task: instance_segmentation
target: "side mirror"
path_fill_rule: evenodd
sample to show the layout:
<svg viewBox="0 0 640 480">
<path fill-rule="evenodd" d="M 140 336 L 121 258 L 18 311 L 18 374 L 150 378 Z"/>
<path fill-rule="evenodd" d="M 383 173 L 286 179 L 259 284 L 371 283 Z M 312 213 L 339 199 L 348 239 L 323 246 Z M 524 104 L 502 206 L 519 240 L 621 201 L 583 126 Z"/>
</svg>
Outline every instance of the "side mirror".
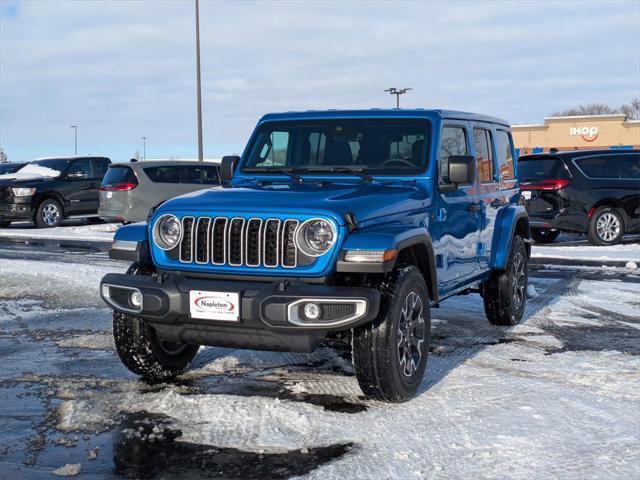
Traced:
<svg viewBox="0 0 640 480">
<path fill-rule="evenodd" d="M 473 184 L 475 177 L 475 158 L 472 156 L 449 156 L 449 182 L 459 184 Z"/>
<path fill-rule="evenodd" d="M 237 165 L 240 158 L 239 156 L 224 156 L 221 161 L 220 170 L 220 178 L 222 183 L 227 183 L 231 181 L 233 177 L 235 169 Z"/>
</svg>

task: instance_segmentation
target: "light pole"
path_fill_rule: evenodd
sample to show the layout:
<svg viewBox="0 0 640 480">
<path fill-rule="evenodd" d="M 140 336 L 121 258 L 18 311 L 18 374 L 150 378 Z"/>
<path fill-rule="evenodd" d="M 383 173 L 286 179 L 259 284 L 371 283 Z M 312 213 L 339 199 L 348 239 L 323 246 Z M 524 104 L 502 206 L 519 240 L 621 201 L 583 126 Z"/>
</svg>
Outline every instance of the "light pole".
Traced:
<svg viewBox="0 0 640 480">
<path fill-rule="evenodd" d="M 145 136 L 141 137 L 143 140 L 143 160 L 146 160 L 146 142 L 147 138 L 148 137 Z"/>
<path fill-rule="evenodd" d="M 74 129 L 74 154 L 77 155 L 77 125 L 72 125 L 69 127 Z"/>
<path fill-rule="evenodd" d="M 400 95 L 404 94 L 408 91 L 413 89 L 411 88 L 397 89 L 393 87 L 389 88 L 384 90 L 384 91 L 389 93 L 392 95 L 396 95 L 396 108 L 399 109 L 400 105 L 399 101 Z"/>
<path fill-rule="evenodd" d="M 201 93 L 201 78 L 200 55 L 200 44 L 199 21 L 199 0 L 195 0 L 195 10 L 196 32 L 196 71 L 197 93 L 197 119 L 198 141 L 198 160 L 203 162 L 203 149 L 202 126 L 202 116 Z"/>
</svg>

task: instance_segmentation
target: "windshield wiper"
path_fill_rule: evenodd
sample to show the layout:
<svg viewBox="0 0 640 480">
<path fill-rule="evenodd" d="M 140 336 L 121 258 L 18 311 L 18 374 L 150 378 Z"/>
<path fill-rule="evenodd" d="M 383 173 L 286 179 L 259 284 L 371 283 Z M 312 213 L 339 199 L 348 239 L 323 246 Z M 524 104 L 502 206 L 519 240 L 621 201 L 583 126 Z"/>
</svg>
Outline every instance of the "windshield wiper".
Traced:
<svg viewBox="0 0 640 480">
<path fill-rule="evenodd" d="M 243 169 L 244 172 L 253 173 L 257 173 L 284 174 L 290 177 L 298 184 L 303 184 L 304 182 L 302 178 L 298 175 L 296 173 L 295 169 L 291 168 L 281 167 L 249 167 Z"/>
<path fill-rule="evenodd" d="M 374 179 L 373 177 L 367 174 L 364 168 L 356 168 L 340 166 L 334 166 L 332 167 L 312 167 L 304 169 L 310 172 L 325 172 L 346 173 L 358 176 L 362 178 L 366 183 L 372 182 Z"/>
</svg>

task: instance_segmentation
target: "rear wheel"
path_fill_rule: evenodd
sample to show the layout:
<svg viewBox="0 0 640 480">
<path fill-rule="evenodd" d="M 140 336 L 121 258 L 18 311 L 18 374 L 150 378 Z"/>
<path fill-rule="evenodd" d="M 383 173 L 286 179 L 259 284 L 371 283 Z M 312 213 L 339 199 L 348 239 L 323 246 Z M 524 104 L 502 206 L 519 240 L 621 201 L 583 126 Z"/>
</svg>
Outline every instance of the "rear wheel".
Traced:
<svg viewBox="0 0 640 480">
<path fill-rule="evenodd" d="M 491 323 L 497 325 L 516 325 L 521 321 L 526 303 L 528 276 L 527 263 L 527 254 L 523 238 L 516 235 L 512 240 L 512 245 L 506 269 L 500 272 L 493 272 L 490 278 L 481 285 L 486 316 Z"/>
<path fill-rule="evenodd" d="M 150 380 L 165 380 L 175 377 L 184 371 L 198 352 L 199 346 L 170 342 L 159 338 L 156 331 L 147 321 L 137 316 L 113 312 L 113 335 L 118 355 L 125 366 L 132 372 Z M 152 267 L 135 263 L 130 268 L 127 273 L 135 275 L 154 275 L 155 273 Z"/>
<path fill-rule="evenodd" d="M 429 297 L 425 282 L 419 270 L 414 266 L 406 266 L 395 270 L 389 277 L 381 303 L 381 309 L 378 318 L 371 323 L 355 329 L 353 333 L 353 361 L 358 381 L 364 394 L 375 399 L 391 402 L 403 402 L 411 398 L 418 389 L 425 371 L 430 344 L 430 327 L 431 323 Z"/>
<path fill-rule="evenodd" d="M 64 216 L 62 208 L 59 202 L 54 199 L 45 199 L 39 206 L 36 212 L 35 219 L 34 219 L 37 226 L 41 228 L 46 228 L 59 226 Z"/>
<path fill-rule="evenodd" d="M 534 229 L 532 228 L 530 233 L 533 240 L 537 243 L 550 243 L 554 241 L 560 234 L 560 230 L 544 229 Z"/>
<path fill-rule="evenodd" d="M 588 240 L 593 245 L 600 246 L 613 245 L 619 243 L 624 233 L 624 219 L 618 210 L 610 207 L 599 207 L 592 216 L 589 223 Z"/>
</svg>

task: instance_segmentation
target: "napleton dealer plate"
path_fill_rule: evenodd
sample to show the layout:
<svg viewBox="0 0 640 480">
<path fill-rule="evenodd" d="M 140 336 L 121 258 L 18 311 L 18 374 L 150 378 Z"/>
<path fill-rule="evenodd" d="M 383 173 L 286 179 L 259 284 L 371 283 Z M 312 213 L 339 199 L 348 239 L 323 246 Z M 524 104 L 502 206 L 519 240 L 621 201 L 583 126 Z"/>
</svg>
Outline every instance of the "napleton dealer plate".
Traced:
<svg viewBox="0 0 640 480">
<path fill-rule="evenodd" d="M 202 291 L 190 290 L 190 314 L 191 318 L 198 319 L 225 321 L 239 321 L 240 301 L 238 293 L 220 292 Z"/>
</svg>

